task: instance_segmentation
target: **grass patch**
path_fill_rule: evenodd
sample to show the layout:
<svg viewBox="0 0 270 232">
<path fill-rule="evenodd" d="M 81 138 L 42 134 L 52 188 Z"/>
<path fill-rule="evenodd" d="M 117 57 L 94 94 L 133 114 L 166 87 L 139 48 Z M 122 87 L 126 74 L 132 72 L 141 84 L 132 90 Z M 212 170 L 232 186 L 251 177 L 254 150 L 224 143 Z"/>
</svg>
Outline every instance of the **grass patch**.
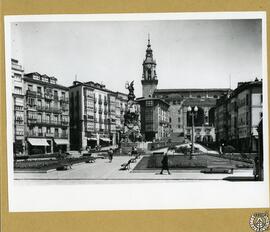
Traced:
<svg viewBox="0 0 270 232">
<path fill-rule="evenodd" d="M 195 156 L 191 159 L 190 160 L 189 156 L 182 155 L 170 155 L 168 156 L 169 162 L 169 168 L 174 169 L 202 169 L 218 161 L 226 162 L 229 164 L 235 165 L 236 168 L 251 168 L 254 166 L 251 164 L 246 162 L 240 161 L 229 160 L 218 157 L 215 157 L 207 155 L 199 155 Z M 163 155 L 152 155 L 148 156 L 144 156 L 138 163 L 133 170 L 161 169 L 162 167 L 162 162 L 161 164 L 162 156 Z"/>
<path fill-rule="evenodd" d="M 67 165 L 72 165 L 77 163 L 86 162 L 93 158 L 89 157 L 79 157 L 77 158 L 70 158 L 60 159 L 40 160 L 27 160 L 14 162 L 14 169 L 17 170 L 46 170 L 55 169 L 60 166 Z"/>
</svg>

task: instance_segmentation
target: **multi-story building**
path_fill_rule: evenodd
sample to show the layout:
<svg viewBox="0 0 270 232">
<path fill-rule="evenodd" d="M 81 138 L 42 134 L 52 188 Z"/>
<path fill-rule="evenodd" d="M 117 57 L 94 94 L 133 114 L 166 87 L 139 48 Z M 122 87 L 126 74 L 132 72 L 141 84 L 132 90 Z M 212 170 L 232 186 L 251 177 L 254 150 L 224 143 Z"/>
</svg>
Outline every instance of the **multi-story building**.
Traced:
<svg viewBox="0 0 270 232">
<path fill-rule="evenodd" d="M 141 133 L 143 136 L 143 140 L 149 141 L 158 140 L 162 140 L 168 137 L 169 135 L 168 125 L 169 123 L 169 111 L 168 113 L 169 104 L 162 100 L 163 99 L 155 98 L 151 98 L 147 97 L 149 98 L 138 98 L 137 101 L 140 106 L 141 120 Z"/>
<path fill-rule="evenodd" d="M 188 110 L 189 106 L 193 108 L 193 107 L 197 106 L 198 110 L 195 114 L 194 121 L 194 141 L 199 142 L 203 142 L 207 143 L 215 141 L 215 130 L 214 123 L 215 117 L 214 112 L 214 108 L 216 104 L 216 100 L 225 94 L 228 93 L 229 89 L 156 89 L 154 93 L 158 97 L 166 101 L 170 105 L 169 110 L 170 120 L 169 118 L 170 124 L 171 132 L 176 133 L 188 139 L 191 139 L 192 131 L 192 119 L 191 114 Z"/>
<path fill-rule="evenodd" d="M 25 112 L 26 147 L 28 154 L 44 153 L 63 152 L 69 150 L 69 89 L 61 85 L 57 84 L 57 80 L 55 77 L 51 77 L 34 72 L 35 73 L 29 73 L 24 75 Z"/>
<path fill-rule="evenodd" d="M 87 147 L 103 146 L 114 145 L 120 140 L 121 127 L 125 110 L 127 102 L 127 95 L 118 92 L 114 92 L 106 89 L 104 85 L 90 81 L 85 83 L 74 81 L 72 86 L 70 86 L 70 127 L 71 135 L 70 140 L 71 144 L 71 148 L 75 150 L 84 149 Z"/>
<path fill-rule="evenodd" d="M 25 123 L 24 116 L 24 92 L 23 77 L 24 71 L 22 67 L 19 63 L 18 60 L 12 59 L 11 60 L 12 89 L 13 103 L 12 105 L 14 113 L 13 114 L 13 121 L 12 119 L 13 125 L 14 136 L 13 141 L 13 150 L 14 154 L 24 154 L 25 147 L 24 132 L 24 121 Z"/>
<path fill-rule="evenodd" d="M 229 89 L 222 88 L 212 89 L 157 89 L 158 84 L 158 80 L 156 72 L 156 62 L 153 58 L 153 54 L 149 39 L 148 41 L 145 60 L 143 61 L 142 90 L 144 99 L 150 98 L 158 100 L 160 102 L 164 102 L 169 106 L 168 108 L 170 135 L 174 133 L 186 138 L 191 139 L 192 131 L 192 119 L 187 107 L 198 107 L 198 111 L 195 116 L 194 123 L 194 131 L 195 129 L 194 140 L 198 142 L 206 142 L 206 143 L 215 141 L 214 112 L 214 107 L 218 98 L 228 93 Z M 142 128 L 146 128 L 144 124 L 147 120 L 143 118 L 144 113 L 144 109 L 142 109 Z M 155 119 L 152 125 L 156 124 Z M 144 103 L 142 107 L 147 106 Z"/>
<path fill-rule="evenodd" d="M 116 144 L 119 144 L 121 140 L 122 134 L 123 132 L 124 134 L 124 115 L 127 109 L 127 103 L 128 99 L 127 95 L 119 92 L 116 92 L 116 132 L 117 130 L 116 139 Z"/>
<path fill-rule="evenodd" d="M 240 151 L 258 151 L 258 136 L 257 127 L 262 117 L 262 103 L 263 99 L 262 90 L 262 82 L 257 79 L 255 81 L 238 83 L 238 87 L 233 91 L 229 94 L 218 100 L 215 110 L 216 120 L 215 127 L 216 125 L 216 131 L 217 141 L 220 143 L 229 144 L 233 146 Z"/>
</svg>

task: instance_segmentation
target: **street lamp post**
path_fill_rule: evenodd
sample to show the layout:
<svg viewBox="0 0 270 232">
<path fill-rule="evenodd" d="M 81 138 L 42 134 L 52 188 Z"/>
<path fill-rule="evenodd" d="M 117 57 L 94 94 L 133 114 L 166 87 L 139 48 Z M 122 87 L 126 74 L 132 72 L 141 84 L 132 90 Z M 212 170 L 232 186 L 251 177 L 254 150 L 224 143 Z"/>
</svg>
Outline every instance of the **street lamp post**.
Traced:
<svg viewBox="0 0 270 232">
<path fill-rule="evenodd" d="M 198 107 L 197 106 L 193 107 L 193 108 L 189 106 L 188 108 L 188 112 L 189 111 L 192 118 L 192 132 L 191 143 L 192 141 L 190 155 L 190 159 L 192 159 L 192 155 L 194 152 L 194 117 L 196 114 L 198 110 Z"/>
</svg>

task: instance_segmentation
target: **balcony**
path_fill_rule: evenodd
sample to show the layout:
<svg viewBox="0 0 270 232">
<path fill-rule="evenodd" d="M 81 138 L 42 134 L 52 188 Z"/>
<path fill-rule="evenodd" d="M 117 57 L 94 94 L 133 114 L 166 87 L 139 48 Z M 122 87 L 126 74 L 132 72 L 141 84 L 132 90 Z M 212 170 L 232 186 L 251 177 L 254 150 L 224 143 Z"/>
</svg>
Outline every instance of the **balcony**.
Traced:
<svg viewBox="0 0 270 232">
<path fill-rule="evenodd" d="M 165 125 L 169 124 L 169 122 L 163 119 L 160 119 L 159 121 L 160 125 Z"/>
<path fill-rule="evenodd" d="M 100 107 L 98 113 L 101 114 L 102 114 L 103 111 Z"/>
<path fill-rule="evenodd" d="M 15 131 L 15 135 L 18 136 L 24 136 L 24 132 L 22 131 Z"/>
<path fill-rule="evenodd" d="M 58 101 L 59 99 L 58 95 L 53 95 L 53 99 L 54 101 Z"/>
<path fill-rule="evenodd" d="M 99 99 L 98 101 L 98 105 L 99 103 L 101 106 L 102 102 L 102 99 Z"/>
<path fill-rule="evenodd" d="M 68 103 L 69 102 L 69 98 L 64 96 L 61 96 L 60 98 L 60 102 L 64 102 Z"/>
<path fill-rule="evenodd" d="M 56 107 L 42 106 L 37 106 L 37 110 L 43 111 L 51 113 L 61 113 L 62 112 L 61 108 Z"/>
<path fill-rule="evenodd" d="M 67 127 L 69 125 L 69 121 L 62 121 L 61 124 L 62 126 Z"/>
<path fill-rule="evenodd" d="M 50 132 L 46 132 L 45 135 L 45 137 L 54 137 L 54 133 Z"/>
<path fill-rule="evenodd" d="M 33 132 L 30 131 L 25 134 L 29 137 L 51 137 L 59 139 L 68 139 L 68 134 L 66 133 L 58 134 L 60 133 L 53 134 L 55 133 L 49 132 L 45 132 L 47 133 L 41 132 Z"/>
<path fill-rule="evenodd" d="M 56 134 L 55 133 L 54 138 L 61 139 L 68 139 L 68 134 L 64 133 L 60 134 Z"/>
<path fill-rule="evenodd" d="M 108 105 L 108 101 L 106 99 L 104 102 L 104 105 Z"/>
<path fill-rule="evenodd" d="M 27 123 L 30 124 L 28 125 L 37 124 L 37 118 L 28 118 Z"/>
<path fill-rule="evenodd" d="M 35 92 L 37 91 L 27 90 L 26 95 L 32 97 L 36 97 L 37 93 Z"/>
<path fill-rule="evenodd" d="M 15 119 L 15 124 L 18 125 L 23 125 L 24 123 L 25 122 L 21 119 Z"/>
<path fill-rule="evenodd" d="M 29 131 L 26 133 L 26 136 L 31 137 L 45 137 L 45 134 L 41 132 L 37 132 Z"/>
<path fill-rule="evenodd" d="M 49 93 L 45 93 L 44 96 L 44 98 L 48 100 L 52 100 L 53 98 L 53 94 Z"/>
<path fill-rule="evenodd" d="M 62 121 L 48 120 L 42 119 L 44 120 L 38 119 L 39 120 L 35 119 L 28 119 L 28 124 L 31 125 L 49 126 L 60 127 L 66 127 L 70 124 L 69 123 L 68 121 Z"/>
<path fill-rule="evenodd" d="M 36 95 L 38 98 L 42 98 L 43 96 L 42 92 L 37 92 Z"/>
</svg>

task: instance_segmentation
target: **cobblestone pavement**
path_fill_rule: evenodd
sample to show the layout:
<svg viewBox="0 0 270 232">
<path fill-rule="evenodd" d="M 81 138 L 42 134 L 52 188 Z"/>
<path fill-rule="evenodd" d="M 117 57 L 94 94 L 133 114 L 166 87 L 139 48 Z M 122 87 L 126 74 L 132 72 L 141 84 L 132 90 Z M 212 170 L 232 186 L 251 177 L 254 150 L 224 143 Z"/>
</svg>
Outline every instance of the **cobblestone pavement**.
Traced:
<svg viewBox="0 0 270 232">
<path fill-rule="evenodd" d="M 53 171 L 46 173 L 14 173 L 15 184 L 26 183 L 37 183 L 41 184 L 50 183 L 61 183 L 65 184 L 76 183 L 113 183 L 154 182 L 190 181 L 202 181 L 215 180 L 217 181 L 229 176 L 238 177 L 252 177 L 252 169 L 235 170 L 233 174 L 208 174 L 200 173 L 200 170 L 171 170 L 171 175 L 167 175 L 165 170 L 164 175 L 159 174 L 160 170 L 152 170 L 132 172 L 132 170 L 137 163 L 131 163 L 131 170 L 119 170 L 122 164 L 126 162 L 131 158 L 127 156 L 123 157 L 116 157 L 115 156 L 111 164 L 107 159 L 99 159 L 94 163 L 83 163 L 72 166 L 72 169 L 65 171 Z"/>
</svg>

